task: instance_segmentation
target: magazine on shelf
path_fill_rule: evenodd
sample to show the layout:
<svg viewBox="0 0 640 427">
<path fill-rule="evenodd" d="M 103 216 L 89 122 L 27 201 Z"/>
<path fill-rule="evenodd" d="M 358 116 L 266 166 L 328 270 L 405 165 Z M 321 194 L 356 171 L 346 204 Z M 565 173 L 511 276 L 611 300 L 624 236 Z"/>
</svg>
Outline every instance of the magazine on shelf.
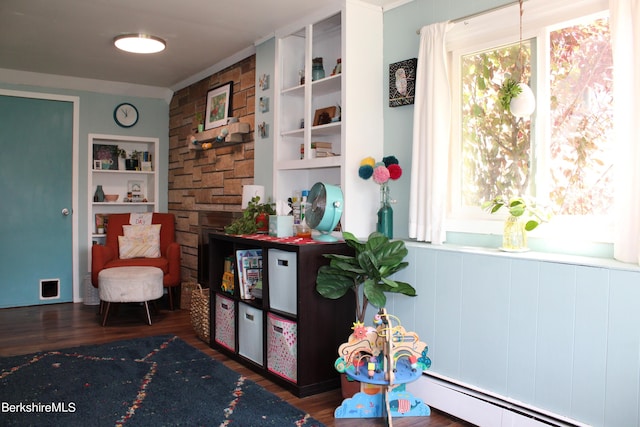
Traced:
<svg viewBox="0 0 640 427">
<path fill-rule="evenodd" d="M 262 249 L 248 249 L 246 250 L 236 250 L 236 262 L 238 273 L 238 281 L 240 289 L 240 297 L 243 299 L 252 299 L 256 297 L 261 297 L 262 281 Z M 252 294 L 252 289 L 256 289 L 255 294 Z"/>
</svg>

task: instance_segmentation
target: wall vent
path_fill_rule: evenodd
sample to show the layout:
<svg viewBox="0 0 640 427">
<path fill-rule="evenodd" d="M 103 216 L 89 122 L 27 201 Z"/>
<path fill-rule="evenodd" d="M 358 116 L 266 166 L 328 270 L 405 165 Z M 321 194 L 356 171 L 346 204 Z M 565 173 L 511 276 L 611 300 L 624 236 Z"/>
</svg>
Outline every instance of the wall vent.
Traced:
<svg viewBox="0 0 640 427">
<path fill-rule="evenodd" d="M 60 299 L 60 279 L 40 279 L 40 300 Z"/>
</svg>

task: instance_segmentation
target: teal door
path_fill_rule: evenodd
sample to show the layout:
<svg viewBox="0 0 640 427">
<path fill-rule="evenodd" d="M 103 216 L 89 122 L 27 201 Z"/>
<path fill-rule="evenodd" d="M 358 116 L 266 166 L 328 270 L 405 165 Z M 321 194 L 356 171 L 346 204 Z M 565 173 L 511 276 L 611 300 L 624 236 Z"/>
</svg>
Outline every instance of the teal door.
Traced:
<svg viewBox="0 0 640 427">
<path fill-rule="evenodd" d="M 73 102 L 16 97 L 0 95 L 0 308 L 73 301 L 72 260 L 72 158 L 73 136 Z"/>
</svg>

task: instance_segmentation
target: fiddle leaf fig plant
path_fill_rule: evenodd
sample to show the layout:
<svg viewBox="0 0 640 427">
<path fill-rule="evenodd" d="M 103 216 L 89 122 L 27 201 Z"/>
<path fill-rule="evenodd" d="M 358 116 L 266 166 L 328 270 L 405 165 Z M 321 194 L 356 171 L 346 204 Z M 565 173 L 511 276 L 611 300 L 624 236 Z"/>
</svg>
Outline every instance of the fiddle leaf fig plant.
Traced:
<svg viewBox="0 0 640 427">
<path fill-rule="evenodd" d="M 386 292 L 398 293 L 410 296 L 416 296 L 416 291 L 410 284 L 388 278 L 393 274 L 407 267 L 409 263 L 403 260 L 409 254 L 402 240 L 391 241 L 383 234 L 376 232 L 372 233 L 365 242 L 360 242 L 352 233 L 343 232 L 344 241 L 356 252 L 354 256 L 334 254 L 323 255 L 330 259 L 330 263 L 319 268 L 316 283 L 316 289 L 323 297 L 331 299 L 339 299 L 351 290 L 356 294 L 356 317 L 359 322 L 364 322 L 366 310 L 369 303 L 378 308 L 383 308 L 386 304 Z"/>
</svg>

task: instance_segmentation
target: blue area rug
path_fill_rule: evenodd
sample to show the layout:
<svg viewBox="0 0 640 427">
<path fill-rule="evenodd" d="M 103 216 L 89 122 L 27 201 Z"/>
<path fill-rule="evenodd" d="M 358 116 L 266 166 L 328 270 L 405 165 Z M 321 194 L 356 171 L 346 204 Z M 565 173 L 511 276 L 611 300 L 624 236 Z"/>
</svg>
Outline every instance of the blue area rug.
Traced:
<svg viewBox="0 0 640 427">
<path fill-rule="evenodd" d="M 322 424 L 278 397 L 174 336 L 157 336 L 115 342 L 102 345 L 85 346 L 0 359 L 0 425 L 70 426 L 240 426 L 244 427 L 273 426 L 324 426 Z"/>
</svg>

